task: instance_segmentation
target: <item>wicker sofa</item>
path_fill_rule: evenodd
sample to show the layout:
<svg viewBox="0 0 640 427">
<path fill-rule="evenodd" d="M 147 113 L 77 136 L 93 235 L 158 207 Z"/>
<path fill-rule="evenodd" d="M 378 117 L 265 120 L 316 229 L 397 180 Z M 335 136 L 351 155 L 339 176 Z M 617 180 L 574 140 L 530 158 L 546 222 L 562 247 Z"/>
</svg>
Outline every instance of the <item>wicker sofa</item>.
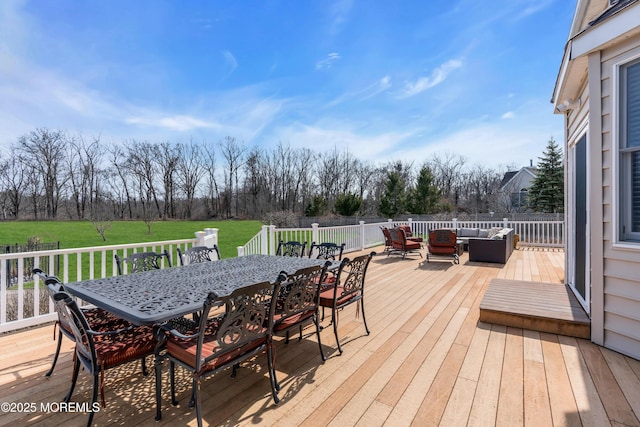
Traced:
<svg viewBox="0 0 640 427">
<path fill-rule="evenodd" d="M 462 240 L 469 253 L 469 261 L 482 262 L 506 263 L 513 251 L 514 247 L 514 230 L 509 228 L 496 228 L 488 230 L 469 228 L 462 228 L 457 230 L 458 239 Z"/>
</svg>

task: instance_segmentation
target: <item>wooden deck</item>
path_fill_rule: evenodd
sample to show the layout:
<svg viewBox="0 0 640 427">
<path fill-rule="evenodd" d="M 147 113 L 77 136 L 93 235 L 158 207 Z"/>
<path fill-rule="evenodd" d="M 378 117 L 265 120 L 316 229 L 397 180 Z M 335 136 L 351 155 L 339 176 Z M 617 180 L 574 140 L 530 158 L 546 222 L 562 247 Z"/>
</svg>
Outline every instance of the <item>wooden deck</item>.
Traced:
<svg viewBox="0 0 640 427">
<path fill-rule="evenodd" d="M 527 329 L 588 339 L 590 338 L 590 319 L 570 289 L 563 284 L 502 279 L 497 278 L 492 280 L 481 302 L 479 320 L 484 322 Z"/>
<path fill-rule="evenodd" d="M 444 258 L 427 263 L 418 258 L 404 259 L 379 255 L 373 259 L 367 278 L 366 313 L 371 334 L 366 336 L 361 317 L 356 319 L 355 306 L 340 313 L 340 330 L 345 354 L 337 355 L 332 328 L 323 329 L 322 341 L 329 358 L 322 364 L 312 333 L 302 341 L 278 342 L 276 363 L 282 385 L 280 405 L 273 405 L 264 355 L 241 369 L 235 379 L 224 373 L 204 382 L 204 420 L 207 425 L 316 426 L 459 426 L 463 425 L 536 426 L 616 425 L 640 426 L 640 362 L 592 344 L 589 340 L 479 322 L 479 304 L 493 278 L 560 283 L 563 276 L 563 251 L 516 250 L 506 265 L 470 263 L 465 253 L 459 266 Z M 37 409 L 30 413 L 0 413 L 0 425 L 84 425 L 86 414 L 41 411 L 40 403 L 57 402 L 66 393 L 71 369 L 72 347 L 65 340 L 62 355 L 51 378 L 44 378 L 55 350 L 52 325 L 0 336 L 0 402 L 36 403 Z M 146 426 L 195 425 L 195 412 L 188 407 L 190 378 L 178 369 L 179 406 L 169 405 L 167 367 L 164 372 L 163 420 L 154 422 L 154 376 L 141 377 L 138 362 L 107 372 L 105 390 L 107 406 L 94 416 L 95 425 Z M 90 397 L 91 381 L 82 372 L 72 401 L 85 403 Z"/>
</svg>

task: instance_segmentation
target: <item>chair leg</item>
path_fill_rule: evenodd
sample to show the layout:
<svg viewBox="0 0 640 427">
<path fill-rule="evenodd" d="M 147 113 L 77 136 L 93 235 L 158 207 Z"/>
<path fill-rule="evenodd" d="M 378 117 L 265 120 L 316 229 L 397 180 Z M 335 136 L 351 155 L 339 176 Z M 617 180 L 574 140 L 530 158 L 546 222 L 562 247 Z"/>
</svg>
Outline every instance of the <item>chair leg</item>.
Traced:
<svg viewBox="0 0 640 427">
<path fill-rule="evenodd" d="M 67 394 L 63 399 L 64 402 L 67 403 L 69 402 L 75 387 L 77 380 L 79 372 L 80 366 L 80 361 L 77 356 L 74 356 L 74 366 L 72 376 L 72 380 L 70 388 Z"/>
<path fill-rule="evenodd" d="M 318 317 L 318 316 L 317 312 L 314 321 L 316 328 L 317 338 L 320 351 L 321 358 L 323 362 L 326 361 L 326 358 L 323 351 L 320 332 L 321 331 L 320 324 Z"/>
<path fill-rule="evenodd" d="M 360 301 L 363 321 L 367 335 L 371 334 L 370 333 L 370 331 L 367 325 L 365 313 L 364 304 L 364 298 L 362 297 Z"/>
<path fill-rule="evenodd" d="M 280 388 L 279 384 L 276 383 L 275 370 L 275 360 L 273 352 L 273 343 L 269 342 L 267 349 L 267 359 L 269 375 L 272 392 L 273 399 L 275 404 L 278 404 L 280 400 L 277 394 Z"/>
<path fill-rule="evenodd" d="M 155 377 L 156 384 L 155 382 L 156 402 L 156 415 L 155 420 L 158 421 L 162 419 L 161 410 L 161 399 L 162 377 L 162 358 L 158 355 L 156 355 L 154 364 L 156 379 Z"/>
<path fill-rule="evenodd" d="M 301 341 L 303 337 L 303 331 L 302 324 L 300 324 L 299 327 L 299 341 Z"/>
<path fill-rule="evenodd" d="M 195 396 L 195 403 L 198 426 L 198 427 L 202 427 L 202 406 L 200 388 L 200 383 L 199 378 L 194 376 L 193 381 L 193 389 Z"/>
<path fill-rule="evenodd" d="M 52 363 L 51 367 L 47 373 L 44 375 L 47 377 L 51 376 L 52 373 L 56 365 L 59 354 L 61 347 L 62 338 L 63 336 L 61 331 L 59 329 L 58 334 L 58 340 L 56 349 Z"/>
<path fill-rule="evenodd" d="M 92 400 L 92 407 L 98 400 L 99 378 L 99 371 L 98 371 L 94 373 Z M 89 410 L 89 418 L 87 423 L 87 427 L 91 427 L 94 414 L 93 410 Z"/>
<path fill-rule="evenodd" d="M 171 398 L 171 402 L 174 406 L 178 405 L 178 402 L 175 395 L 175 364 L 176 363 L 171 360 L 170 361 L 170 378 Z"/>
<path fill-rule="evenodd" d="M 146 364 L 146 359 L 147 358 L 143 357 L 141 359 L 141 369 L 143 376 L 147 376 L 148 374 L 148 370 Z"/>
<path fill-rule="evenodd" d="M 332 320 L 334 332 L 338 349 L 340 354 L 344 353 L 343 352 L 343 351 L 340 344 L 338 334 L 338 326 L 337 311 L 335 307 L 333 307 L 332 310 Z"/>
</svg>

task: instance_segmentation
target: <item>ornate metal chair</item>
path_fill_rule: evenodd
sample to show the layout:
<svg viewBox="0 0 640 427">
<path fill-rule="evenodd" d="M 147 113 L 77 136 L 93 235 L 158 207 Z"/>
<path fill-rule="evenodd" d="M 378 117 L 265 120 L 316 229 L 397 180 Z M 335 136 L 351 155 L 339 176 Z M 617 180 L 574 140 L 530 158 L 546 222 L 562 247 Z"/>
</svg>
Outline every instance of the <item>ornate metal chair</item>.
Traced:
<svg viewBox="0 0 640 427">
<path fill-rule="evenodd" d="M 96 331 L 105 331 L 123 328 L 129 326 L 130 323 L 105 310 L 98 308 L 83 308 L 82 311 L 92 329 Z M 62 316 L 60 311 L 58 311 L 58 319 L 55 323 L 54 332 L 55 339 L 55 329 L 58 330 L 56 350 L 53 359 L 51 367 L 44 375 L 48 378 L 53 372 L 59 356 L 63 336 L 75 342 L 75 338 L 68 318 Z M 64 291 L 64 287 L 61 281 L 55 276 L 47 275 L 42 269 L 36 268 L 32 272 L 42 279 L 49 293 L 51 300 L 55 302 L 54 297 L 57 292 Z M 147 372 L 144 359 L 142 359 L 142 369 L 145 376 Z"/>
<path fill-rule="evenodd" d="M 147 271 L 155 269 L 161 269 L 161 262 L 164 257 L 169 268 L 172 267 L 170 253 L 166 250 L 162 253 L 157 253 L 152 251 L 136 253 L 132 254 L 125 258 L 121 259 L 118 254 L 114 255 L 117 264 L 118 274 L 123 275 L 123 263 L 128 263 L 128 273 L 133 273 L 143 271 Z"/>
<path fill-rule="evenodd" d="M 360 302 L 356 309 L 356 317 L 361 310 L 363 322 L 368 336 L 370 332 L 366 322 L 364 306 L 364 289 L 366 273 L 369 264 L 372 258 L 376 253 L 372 252 L 369 254 L 356 257 L 352 260 L 345 258 L 340 265 L 333 288 L 324 291 L 320 294 L 319 305 L 324 308 L 325 307 L 331 308 L 332 312 L 332 320 L 334 332 L 339 352 L 342 354 L 343 351 L 340 344 L 338 333 L 338 311 L 351 304 Z"/>
<path fill-rule="evenodd" d="M 302 329 L 304 325 L 314 323 L 322 361 L 326 360 L 322 347 L 320 335 L 320 327 L 318 315 L 319 299 L 320 290 L 322 285 L 322 280 L 326 273 L 326 265 L 322 267 L 317 266 L 300 269 L 294 273 L 281 278 L 281 285 L 275 308 L 273 328 L 273 335 L 286 333 L 286 340 L 288 344 L 289 331 L 295 328 L 299 329 L 299 340 L 302 340 Z"/>
<path fill-rule="evenodd" d="M 280 240 L 276 251 L 276 255 L 282 256 L 299 257 L 303 257 L 305 252 L 306 242 L 291 241 L 285 242 Z"/>
<path fill-rule="evenodd" d="M 59 315 L 70 328 L 76 344 L 71 386 L 67 394 L 64 398 L 64 402 L 69 403 L 75 387 L 81 364 L 93 377 L 93 384 L 92 405 L 98 401 L 98 394 L 100 390 L 101 405 L 105 408 L 104 389 L 104 372 L 113 367 L 153 354 L 156 342 L 151 328 L 143 326 L 137 327 L 130 325 L 120 329 L 105 331 L 96 331 L 92 329 L 84 314 L 75 301 L 65 291 L 56 291 L 53 298 Z M 94 412 L 90 410 L 87 426 L 91 426 Z"/>
<path fill-rule="evenodd" d="M 438 229 L 429 231 L 427 262 L 429 262 L 432 256 L 440 256 L 453 257 L 455 264 L 459 264 L 458 246 L 456 233 L 447 229 Z"/>
<path fill-rule="evenodd" d="M 207 262 L 221 259 L 219 251 L 218 246 L 214 244 L 213 247 L 201 246 L 194 246 L 185 250 L 183 253 L 180 248 L 177 248 L 178 256 L 181 265 L 196 263 Z"/>
<path fill-rule="evenodd" d="M 313 241 L 309 250 L 309 258 L 315 255 L 315 258 L 319 259 L 332 260 L 341 260 L 344 249 L 346 245 L 345 243 L 338 245 L 334 243 L 322 243 L 316 244 Z"/>
<path fill-rule="evenodd" d="M 422 257 L 420 250 L 422 246 L 420 242 L 411 241 L 407 239 L 404 230 L 397 228 L 388 229 L 391 237 L 392 249 L 386 254 L 398 253 L 402 254 L 403 260 L 407 254 L 418 253 Z"/>
<path fill-rule="evenodd" d="M 163 347 L 159 346 L 156 352 L 156 420 L 161 420 L 161 374 L 162 362 L 166 357 L 170 362 L 170 379 L 172 404 L 177 404 L 175 393 L 175 365 L 177 364 L 190 371 L 193 384 L 193 399 L 196 409 L 198 425 L 202 426 L 202 405 L 200 387 L 201 380 L 228 368 L 234 368 L 241 362 L 266 351 L 273 399 L 278 404 L 274 365 L 275 358 L 272 351 L 271 334 L 276 299 L 271 295 L 278 295 L 280 283 L 263 282 L 238 289 L 228 296 L 220 297 L 211 292 L 204 302 L 199 324 L 195 331 L 180 331 L 167 325 L 165 329 L 165 342 Z M 224 313 L 210 317 L 211 307 L 225 307 Z"/>
</svg>

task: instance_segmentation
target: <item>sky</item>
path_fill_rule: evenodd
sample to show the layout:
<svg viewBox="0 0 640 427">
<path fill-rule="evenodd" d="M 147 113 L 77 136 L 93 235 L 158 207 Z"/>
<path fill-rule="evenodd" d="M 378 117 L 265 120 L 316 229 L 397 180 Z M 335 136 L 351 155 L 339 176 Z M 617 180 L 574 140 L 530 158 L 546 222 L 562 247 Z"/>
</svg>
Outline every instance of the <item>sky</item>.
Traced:
<svg viewBox="0 0 640 427">
<path fill-rule="evenodd" d="M 153 142 L 204 142 L 214 144 L 230 135 L 249 147 L 274 147 L 279 143 L 321 151 L 338 149 L 375 164 L 398 160 L 420 164 L 433 156 L 463 155 L 469 163 L 492 167 L 527 166 L 538 161 L 551 137 L 563 145 L 563 116 L 554 114 L 550 103 L 575 7 L 576 0 L 303 0 L 204 1 L 130 0 L 88 1 L 59 0 L 1 0 L 0 5 L 0 148 L 6 153 L 19 137 L 37 128 L 56 129 L 114 144 L 134 140 Z"/>
</svg>

